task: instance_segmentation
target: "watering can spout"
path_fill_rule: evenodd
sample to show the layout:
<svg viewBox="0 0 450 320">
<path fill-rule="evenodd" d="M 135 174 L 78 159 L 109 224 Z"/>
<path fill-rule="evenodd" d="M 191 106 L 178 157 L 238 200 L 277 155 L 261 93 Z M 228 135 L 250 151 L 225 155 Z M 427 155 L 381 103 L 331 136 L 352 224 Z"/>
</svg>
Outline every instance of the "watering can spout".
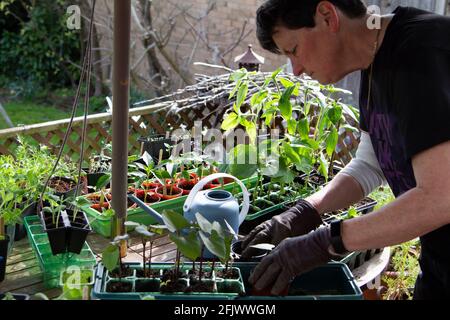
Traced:
<svg viewBox="0 0 450 320">
<path fill-rule="evenodd" d="M 128 198 L 135 203 L 142 209 L 156 220 L 160 224 L 164 224 L 164 222 L 162 216 L 156 211 L 152 208 L 148 206 L 142 201 L 133 194 L 127 194 Z"/>
</svg>

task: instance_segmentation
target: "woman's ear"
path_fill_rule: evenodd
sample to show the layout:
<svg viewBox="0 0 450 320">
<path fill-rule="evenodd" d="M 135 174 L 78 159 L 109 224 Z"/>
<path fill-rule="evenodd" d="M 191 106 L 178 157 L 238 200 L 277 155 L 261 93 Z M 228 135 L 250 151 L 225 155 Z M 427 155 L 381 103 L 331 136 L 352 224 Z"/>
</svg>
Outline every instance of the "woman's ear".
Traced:
<svg viewBox="0 0 450 320">
<path fill-rule="evenodd" d="M 334 33 L 338 32 L 340 25 L 340 18 L 336 6 L 331 3 L 327 1 L 323 1 L 318 4 L 316 11 L 316 17 L 315 15 L 316 25 L 321 24 Z"/>
</svg>

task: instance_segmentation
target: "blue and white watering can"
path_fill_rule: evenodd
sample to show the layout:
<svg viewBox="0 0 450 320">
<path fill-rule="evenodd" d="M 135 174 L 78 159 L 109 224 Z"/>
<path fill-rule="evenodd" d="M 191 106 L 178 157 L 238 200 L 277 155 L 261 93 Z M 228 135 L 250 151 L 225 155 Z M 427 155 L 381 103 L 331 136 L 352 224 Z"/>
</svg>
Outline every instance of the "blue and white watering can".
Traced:
<svg viewBox="0 0 450 320">
<path fill-rule="evenodd" d="M 191 191 L 183 207 L 184 216 L 188 221 L 195 222 L 196 220 L 195 214 L 199 213 L 211 223 L 216 221 L 226 228 L 225 221 L 230 225 L 237 235 L 239 227 L 245 219 L 250 207 L 249 193 L 244 184 L 238 179 L 231 175 L 223 173 L 216 173 L 204 178 L 197 183 Z M 239 205 L 236 199 L 230 192 L 216 189 L 201 191 L 208 183 L 221 178 L 229 178 L 235 180 L 242 189 L 243 199 L 243 206 L 239 212 Z M 153 217 L 160 223 L 164 223 L 161 215 L 130 193 L 128 197 Z M 212 258 L 215 256 L 206 249 L 203 255 L 204 258 Z"/>
<path fill-rule="evenodd" d="M 248 212 L 250 203 L 248 190 L 242 182 L 235 177 L 228 174 L 221 173 L 217 173 L 206 177 L 197 183 L 191 191 L 183 207 L 184 215 L 185 218 L 190 221 L 196 221 L 195 213 L 199 213 L 211 223 L 217 221 L 225 228 L 225 220 L 230 225 L 237 235 L 239 227 L 245 219 Z M 239 212 L 239 205 L 237 201 L 229 191 L 213 189 L 211 190 L 201 191 L 208 183 L 221 178 L 228 178 L 233 179 L 238 183 L 242 190 L 243 196 L 243 207 Z"/>
</svg>

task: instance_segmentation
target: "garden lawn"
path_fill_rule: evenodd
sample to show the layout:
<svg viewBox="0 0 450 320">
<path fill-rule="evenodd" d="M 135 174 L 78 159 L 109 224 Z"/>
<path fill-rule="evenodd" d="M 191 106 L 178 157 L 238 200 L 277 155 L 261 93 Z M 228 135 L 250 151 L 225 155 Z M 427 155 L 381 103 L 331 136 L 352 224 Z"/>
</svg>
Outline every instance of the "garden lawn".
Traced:
<svg viewBox="0 0 450 320">
<path fill-rule="evenodd" d="M 63 110 L 54 106 L 40 104 L 36 104 L 31 101 L 13 101 L 3 104 L 3 105 L 11 120 L 15 126 L 34 124 L 51 121 L 69 118 L 71 114 L 71 110 Z M 0 115 L 0 130 L 8 128 L 5 119 Z M 82 109 L 80 108 L 77 113 L 77 117 L 82 115 Z"/>
</svg>

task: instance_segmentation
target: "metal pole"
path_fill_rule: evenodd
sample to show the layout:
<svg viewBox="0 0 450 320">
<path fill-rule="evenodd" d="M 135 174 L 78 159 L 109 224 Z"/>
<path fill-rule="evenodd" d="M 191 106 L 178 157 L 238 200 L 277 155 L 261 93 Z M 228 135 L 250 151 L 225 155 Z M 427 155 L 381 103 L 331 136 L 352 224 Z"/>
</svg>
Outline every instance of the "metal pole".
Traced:
<svg viewBox="0 0 450 320">
<path fill-rule="evenodd" d="M 112 128 L 112 205 L 116 214 L 117 230 L 120 235 L 125 234 L 125 228 L 124 223 L 126 218 L 127 204 L 127 169 L 128 147 L 128 123 L 130 79 L 130 31 L 131 9 L 131 0 L 114 0 L 114 40 L 113 63 L 113 105 Z M 121 247 L 122 255 L 126 254 L 126 245 Z M 125 252 L 122 251 L 125 246 Z"/>
</svg>

